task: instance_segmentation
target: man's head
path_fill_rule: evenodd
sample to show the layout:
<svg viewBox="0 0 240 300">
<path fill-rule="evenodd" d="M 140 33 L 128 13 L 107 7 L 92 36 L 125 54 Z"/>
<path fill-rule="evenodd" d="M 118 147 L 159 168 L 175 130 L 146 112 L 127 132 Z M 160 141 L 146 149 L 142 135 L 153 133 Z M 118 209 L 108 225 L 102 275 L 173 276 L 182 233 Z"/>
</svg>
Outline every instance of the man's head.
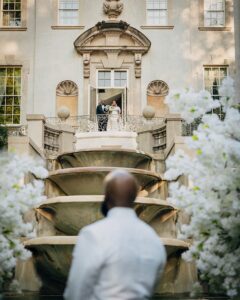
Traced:
<svg viewBox="0 0 240 300">
<path fill-rule="evenodd" d="M 138 184 L 135 178 L 130 174 L 126 171 L 119 169 L 114 171 L 107 175 L 104 182 L 105 186 L 105 198 L 102 207 L 102 211 L 105 216 L 110 208 L 117 207 L 132 207 L 135 199 L 136 199 L 139 188 Z"/>
</svg>

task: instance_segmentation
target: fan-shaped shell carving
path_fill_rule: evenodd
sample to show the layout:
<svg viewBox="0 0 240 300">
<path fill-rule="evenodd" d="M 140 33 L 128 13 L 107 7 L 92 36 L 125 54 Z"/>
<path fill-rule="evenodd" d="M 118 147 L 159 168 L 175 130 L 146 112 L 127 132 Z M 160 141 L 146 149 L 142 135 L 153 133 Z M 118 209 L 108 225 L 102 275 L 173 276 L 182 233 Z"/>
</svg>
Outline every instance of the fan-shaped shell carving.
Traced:
<svg viewBox="0 0 240 300">
<path fill-rule="evenodd" d="M 164 81 L 160 80 L 156 80 L 149 83 L 147 90 L 147 94 L 150 96 L 166 96 L 169 92 L 169 88 L 167 84 Z"/>
<path fill-rule="evenodd" d="M 78 94 L 78 88 L 76 84 L 72 81 L 68 80 L 64 81 L 61 81 L 63 82 L 59 83 L 56 90 L 57 96 L 77 96 Z"/>
</svg>

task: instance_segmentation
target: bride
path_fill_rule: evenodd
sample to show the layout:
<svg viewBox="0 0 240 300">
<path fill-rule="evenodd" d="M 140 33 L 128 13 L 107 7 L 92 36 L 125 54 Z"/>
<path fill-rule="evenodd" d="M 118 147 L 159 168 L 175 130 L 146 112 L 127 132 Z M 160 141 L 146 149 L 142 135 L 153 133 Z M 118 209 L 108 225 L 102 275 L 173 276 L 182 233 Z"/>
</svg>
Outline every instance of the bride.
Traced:
<svg viewBox="0 0 240 300">
<path fill-rule="evenodd" d="M 108 131 L 119 131 L 120 129 L 120 118 L 121 110 L 119 106 L 117 104 L 115 100 L 114 100 L 109 108 L 109 114 L 108 127 Z"/>
</svg>

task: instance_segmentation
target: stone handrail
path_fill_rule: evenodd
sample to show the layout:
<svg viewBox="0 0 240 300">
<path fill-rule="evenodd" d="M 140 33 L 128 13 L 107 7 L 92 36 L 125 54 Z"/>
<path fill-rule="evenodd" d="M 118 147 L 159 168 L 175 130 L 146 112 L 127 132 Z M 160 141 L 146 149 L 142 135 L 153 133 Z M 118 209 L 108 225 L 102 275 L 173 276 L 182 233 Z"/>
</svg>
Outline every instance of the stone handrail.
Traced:
<svg viewBox="0 0 240 300">
<path fill-rule="evenodd" d="M 155 152 L 159 152 L 157 151 L 162 150 L 166 148 L 167 144 L 167 137 L 166 126 L 165 124 L 159 128 L 154 130 L 152 133 L 152 135 L 154 140 L 153 151 Z"/>
<path fill-rule="evenodd" d="M 72 127 L 68 125 L 64 124 L 57 124 L 53 125 L 46 122 L 46 118 L 42 115 L 27 115 L 28 127 L 28 135 L 39 148 L 44 152 L 47 157 L 51 156 L 55 156 L 63 152 L 72 151 L 74 144 L 74 131 Z"/>
<path fill-rule="evenodd" d="M 106 114 L 102 115 L 85 115 L 73 117 L 70 117 L 65 120 L 56 117 L 54 118 L 46 118 L 46 123 L 53 125 L 66 124 L 72 126 L 76 132 L 95 132 L 99 131 L 99 121 L 109 118 L 109 115 Z M 128 115 L 124 117 L 120 116 L 119 121 L 119 131 L 126 131 L 139 132 L 149 127 L 155 127 L 163 124 L 164 118 L 158 117 L 152 118 L 148 120 L 144 117 L 139 115 L 135 116 L 136 115 Z M 101 123 L 100 126 L 101 128 Z"/>
<path fill-rule="evenodd" d="M 48 154 L 58 154 L 59 152 L 60 144 L 59 146 L 59 141 L 60 131 L 56 129 L 51 126 L 45 125 L 44 128 L 44 149 L 47 155 Z"/>
</svg>

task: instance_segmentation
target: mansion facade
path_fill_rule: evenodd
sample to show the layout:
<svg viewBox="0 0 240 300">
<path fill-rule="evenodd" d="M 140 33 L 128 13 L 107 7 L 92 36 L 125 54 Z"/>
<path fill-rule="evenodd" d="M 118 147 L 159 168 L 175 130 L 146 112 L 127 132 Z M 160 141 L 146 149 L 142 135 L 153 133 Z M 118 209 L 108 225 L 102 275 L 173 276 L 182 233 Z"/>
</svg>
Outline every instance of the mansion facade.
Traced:
<svg viewBox="0 0 240 300">
<path fill-rule="evenodd" d="M 218 89 L 224 77 L 228 76 L 236 77 L 234 25 L 234 11 L 233 0 L 0 0 L 0 124 L 25 124 L 27 114 L 42 114 L 48 117 L 57 117 L 59 109 L 63 106 L 69 107 L 71 116 L 88 115 L 95 114 L 97 104 L 101 101 L 108 105 L 115 99 L 121 108 L 123 115 L 141 115 L 144 107 L 149 104 L 155 108 L 157 116 L 164 117 L 169 111 L 164 103 L 164 99 L 170 90 L 185 87 L 192 87 L 198 90 L 206 88 L 215 98 L 219 97 Z"/>
</svg>

